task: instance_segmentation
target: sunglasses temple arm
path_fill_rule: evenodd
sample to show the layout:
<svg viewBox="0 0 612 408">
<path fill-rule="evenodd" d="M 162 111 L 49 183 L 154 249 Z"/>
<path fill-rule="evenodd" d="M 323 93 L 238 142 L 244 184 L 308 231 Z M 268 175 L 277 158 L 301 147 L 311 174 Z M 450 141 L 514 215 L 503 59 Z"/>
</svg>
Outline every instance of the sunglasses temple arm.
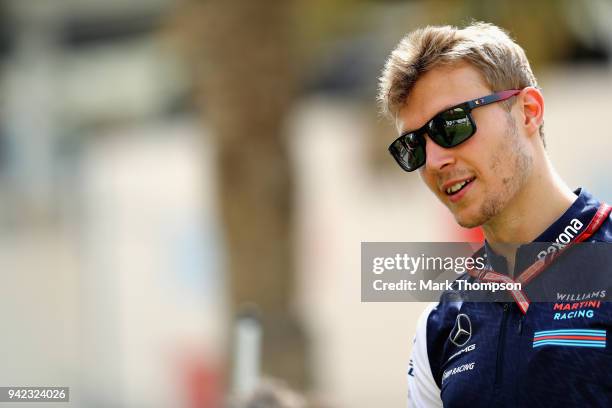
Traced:
<svg viewBox="0 0 612 408">
<path fill-rule="evenodd" d="M 509 98 L 518 94 L 522 91 L 520 90 L 507 90 L 503 91 L 484 97 L 480 98 L 467 102 L 468 108 L 472 109 L 479 106 L 482 106 L 509 99 Z"/>
</svg>

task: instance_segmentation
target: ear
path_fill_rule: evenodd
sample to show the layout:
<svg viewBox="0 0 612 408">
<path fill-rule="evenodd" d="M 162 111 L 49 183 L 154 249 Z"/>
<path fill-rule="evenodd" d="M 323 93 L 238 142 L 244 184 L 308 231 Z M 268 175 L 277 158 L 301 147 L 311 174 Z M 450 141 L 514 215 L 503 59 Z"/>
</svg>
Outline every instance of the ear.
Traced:
<svg viewBox="0 0 612 408">
<path fill-rule="evenodd" d="M 539 135 L 539 128 L 543 122 L 544 106 L 544 99 L 540 90 L 534 87 L 525 87 L 519 95 L 520 108 L 523 121 L 522 122 L 525 129 L 529 135 Z"/>
</svg>

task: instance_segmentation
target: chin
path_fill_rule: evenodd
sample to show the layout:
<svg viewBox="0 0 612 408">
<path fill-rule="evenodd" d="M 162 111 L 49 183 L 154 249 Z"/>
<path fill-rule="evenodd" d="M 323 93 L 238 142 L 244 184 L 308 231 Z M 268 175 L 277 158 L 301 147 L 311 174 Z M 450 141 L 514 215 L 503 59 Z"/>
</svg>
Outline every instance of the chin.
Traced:
<svg viewBox="0 0 612 408">
<path fill-rule="evenodd" d="M 478 214 L 462 212 L 458 212 L 453 214 L 456 221 L 461 227 L 466 228 L 474 228 L 483 225 L 487 220 L 484 214 Z"/>
</svg>

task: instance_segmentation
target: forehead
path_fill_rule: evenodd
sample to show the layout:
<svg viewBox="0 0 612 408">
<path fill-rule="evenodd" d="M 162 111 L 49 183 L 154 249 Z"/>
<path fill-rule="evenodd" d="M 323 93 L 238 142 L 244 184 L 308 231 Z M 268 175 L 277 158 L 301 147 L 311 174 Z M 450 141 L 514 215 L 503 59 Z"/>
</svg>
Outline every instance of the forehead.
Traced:
<svg viewBox="0 0 612 408">
<path fill-rule="evenodd" d="M 486 95 L 491 92 L 479 71 L 467 63 L 460 63 L 449 66 L 439 66 L 427 72 L 417 81 L 399 112 L 396 121 L 396 127 L 400 133 L 411 130 L 420 128 L 437 113 L 457 104 Z"/>
</svg>

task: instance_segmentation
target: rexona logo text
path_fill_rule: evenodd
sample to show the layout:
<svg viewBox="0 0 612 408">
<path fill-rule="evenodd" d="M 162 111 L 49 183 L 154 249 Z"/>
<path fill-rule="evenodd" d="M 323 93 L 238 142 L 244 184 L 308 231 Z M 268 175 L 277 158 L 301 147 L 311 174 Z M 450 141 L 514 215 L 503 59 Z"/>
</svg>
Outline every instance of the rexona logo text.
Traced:
<svg viewBox="0 0 612 408">
<path fill-rule="evenodd" d="M 545 250 L 539 252 L 537 257 L 540 259 L 544 258 L 548 254 L 553 253 L 565 247 L 578 233 L 583 227 L 583 223 L 575 218 L 570 221 L 570 225 L 566 226 L 563 232 L 556 239 L 554 243 Z"/>
</svg>

